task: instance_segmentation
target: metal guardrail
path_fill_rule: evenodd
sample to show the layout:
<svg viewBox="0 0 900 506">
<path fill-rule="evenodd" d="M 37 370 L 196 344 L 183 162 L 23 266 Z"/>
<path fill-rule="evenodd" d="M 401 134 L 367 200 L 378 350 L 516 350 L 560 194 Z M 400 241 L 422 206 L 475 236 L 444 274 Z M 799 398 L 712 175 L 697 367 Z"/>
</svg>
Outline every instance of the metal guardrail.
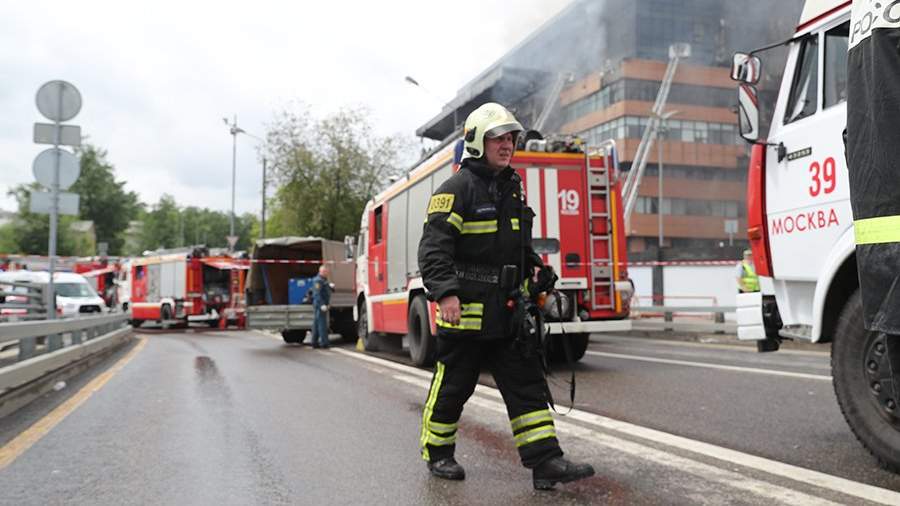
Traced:
<svg viewBox="0 0 900 506">
<path fill-rule="evenodd" d="M 46 303 L 43 285 L 25 282 L 3 281 L 0 285 L 0 322 L 7 321 L 20 321 L 46 318 Z"/>
<path fill-rule="evenodd" d="M 22 361 L 33 357 L 39 353 L 37 346 L 41 340 L 45 342 L 45 354 L 69 346 L 78 345 L 97 337 L 122 328 L 128 325 L 129 313 L 117 313 L 100 316 L 51 320 L 0 323 L 0 341 L 6 343 L 17 340 L 19 352 L 18 360 Z"/>
<path fill-rule="evenodd" d="M 17 357 L 8 356 L 0 362 L 0 394 L 28 383 L 76 362 L 112 348 L 122 343 L 131 337 L 132 329 L 128 323 L 129 313 L 117 313 L 100 316 L 54 320 L 0 323 L 0 340 L 8 344 L 17 342 L 18 353 Z"/>
<path fill-rule="evenodd" d="M 736 333 L 736 322 L 725 322 L 725 314 L 736 312 L 736 306 L 633 306 L 631 308 L 633 317 L 643 312 L 661 314 L 664 321 L 649 321 L 638 318 L 633 319 L 633 329 L 638 330 L 651 330 L 700 332 L 729 333 Z M 713 314 L 714 322 L 682 321 L 675 321 L 676 313 L 686 313 Z"/>
</svg>

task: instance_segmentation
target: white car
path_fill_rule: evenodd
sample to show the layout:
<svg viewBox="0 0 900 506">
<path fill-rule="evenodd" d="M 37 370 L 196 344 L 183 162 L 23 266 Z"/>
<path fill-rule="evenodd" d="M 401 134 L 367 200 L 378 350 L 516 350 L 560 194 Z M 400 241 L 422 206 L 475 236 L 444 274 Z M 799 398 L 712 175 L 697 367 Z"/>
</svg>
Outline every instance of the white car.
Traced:
<svg viewBox="0 0 900 506">
<path fill-rule="evenodd" d="M 107 313 L 108 309 L 104 301 L 85 278 L 79 274 L 64 272 L 54 273 L 54 287 L 56 295 L 57 313 L 63 316 L 81 316 L 96 313 Z M 8 272 L 0 272 L 0 286 L 4 281 L 30 283 L 46 286 L 49 282 L 49 273 L 45 271 L 12 271 Z"/>
</svg>

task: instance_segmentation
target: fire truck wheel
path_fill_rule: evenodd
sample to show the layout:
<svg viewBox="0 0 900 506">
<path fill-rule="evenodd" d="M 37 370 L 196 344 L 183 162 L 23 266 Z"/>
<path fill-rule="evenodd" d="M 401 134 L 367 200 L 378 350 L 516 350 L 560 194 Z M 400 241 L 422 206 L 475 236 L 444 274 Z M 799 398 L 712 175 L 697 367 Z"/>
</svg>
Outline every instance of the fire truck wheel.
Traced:
<svg viewBox="0 0 900 506">
<path fill-rule="evenodd" d="M 368 332 L 368 317 L 365 302 L 360 302 L 358 310 L 357 338 L 363 341 L 365 351 L 379 351 L 378 341 L 378 337 L 376 334 Z"/>
<path fill-rule="evenodd" d="M 896 472 L 900 471 L 900 407 L 887 395 L 891 391 L 889 370 L 883 333 L 867 331 L 864 326 L 861 295 L 858 289 L 849 299 L 842 311 L 833 338 L 831 358 L 834 390 L 843 415 L 856 437 L 884 468 Z"/>
<path fill-rule="evenodd" d="M 357 338 L 357 330 L 356 325 L 353 319 L 352 308 L 348 309 L 340 309 L 332 310 L 331 327 L 333 329 L 340 334 L 344 342 L 351 343 L 355 343 Z"/>
<path fill-rule="evenodd" d="M 166 329 L 169 328 L 169 324 L 167 322 L 172 319 L 172 311 L 170 305 L 164 304 L 161 308 L 161 314 L 160 312 L 162 328 Z"/>
<path fill-rule="evenodd" d="M 304 339 L 306 334 L 306 330 L 299 330 L 295 329 L 293 330 L 283 330 L 281 333 L 283 339 L 286 343 L 293 344 L 301 343 Z"/>
<path fill-rule="evenodd" d="M 589 343 L 589 333 L 568 333 L 564 336 L 569 339 L 573 363 L 581 360 L 585 354 Z M 566 363 L 567 360 L 561 339 L 564 338 L 560 335 L 558 336 L 552 336 L 553 341 L 551 345 L 550 354 L 551 361 L 557 363 Z"/>
<path fill-rule="evenodd" d="M 436 340 L 431 332 L 428 314 L 428 306 L 424 297 L 420 295 L 414 298 L 410 307 L 408 321 L 408 340 L 410 355 L 414 363 L 418 366 L 428 367 L 434 364 L 436 349 Z"/>
</svg>

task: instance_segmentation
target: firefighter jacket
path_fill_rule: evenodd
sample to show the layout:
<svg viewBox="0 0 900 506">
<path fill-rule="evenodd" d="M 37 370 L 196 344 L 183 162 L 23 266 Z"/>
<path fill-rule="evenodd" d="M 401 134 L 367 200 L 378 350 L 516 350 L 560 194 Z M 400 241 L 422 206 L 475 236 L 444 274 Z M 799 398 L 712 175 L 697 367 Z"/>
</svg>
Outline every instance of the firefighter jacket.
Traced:
<svg viewBox="0 0 900 506">
<path fill-rule="evenodd" d="M 897 161 L 900 156 L 900 129 L 897 125 L 900 108 L 900 88 L 897 84 L 900 77 L 900 18 L 896 17 L 895 2 L 854 1 L 852 7 L 848 62 L 847 147 L 850 199 L 852 208 L 858 270 L 865 325 L 869 330 L 900 335 L 900 213 L 900 180 Z"/>
<path fill-rule="evenodd" d="M 481 160 L 468 158 L 463 161 L 460 170 L 437 189 L 428 205 L 426 221 L 418 252 L 418 261 L 423 280 L 431 299 L 438 302 L 446 296 L 457 295 L 461 303 L 461 323 L 453 325 L 442 320 L 438 307 L 436 318 L 438 336 L 444 338 L 483 339 L 498 339 L 515 335 L 511 326 L 512 312 L 507 306 L 508 294 L 502 293 L 499 282 L 503 265 L 517 265 L 523 282 L 541 261 L 531 248 L 531 230 L 535 214 L 524 202 L 522 180 L 510 166 L 496 174 Z"/>
</svg>

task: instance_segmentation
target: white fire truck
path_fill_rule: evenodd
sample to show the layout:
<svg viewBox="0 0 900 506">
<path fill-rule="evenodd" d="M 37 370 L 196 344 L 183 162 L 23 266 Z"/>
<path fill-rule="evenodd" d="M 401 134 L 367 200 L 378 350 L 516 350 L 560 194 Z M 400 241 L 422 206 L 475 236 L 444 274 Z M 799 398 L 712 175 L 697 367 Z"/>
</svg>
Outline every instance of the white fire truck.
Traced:
<svg viewBox="0 0 900 506">
<path fill-rule="evenodd" d="M 590 332 L 629 330 L 629 300 L 634 290 L 626 271 L 626 245 L 614 144 L 610 144 L 602 151 L 594 154 L 517 151 L 511 164 L 522 177 L 528 204 L 536 213 L 533 234 L 533 247 L 560 276 L 557 286 L 571 303 L 562 308 L 561 316 L 555 304 L 548 316 L 553 333 L 558 334 L 564 325 L 566 333 L 573 335 L 573 354 L 577 360 L 584 355 Z M 418 365 L 432 364 L 435 350 L 435 304 L 427 300 L 417 261 L 417 251 L 429 200 L 434 190 L 458 169 L 461 140 L 451 139 L 410 170 L 404 179 L 397 181 L 367 204 L 362 217 L 357 256 L 357 298 L 354 313 L 359 337 L 367 350 L 398 346 L 405 335 L 411 358 Z"/>
<path fill-rule="evenodd" d="M 851 1 L 807 0 L 795 35 L 787 43 L 788 57 L 767 140 L 759 138 L 759 110 L 755 85 L 761 74 L 762 62 L 756 54 L 768 48 L 735 56 L 731 76 L 739 82 L 739 110 L 741 135 L 753 143 L 748 176 L 748 233 L 763 292 L 738 295 L 738 339 L 756 341 L 759 351 L 776 351 L 782 339 L 832 343 L 833 384 L 840 407 L 857 438 L 885 466 L 900 469 L 900 412 L 882 399 L 886 369 L 877 334 L 866 331 L 863 325 L 843 134 L 847 118 L 848 36 L 855 28 L 850 26 Z M 877 3 L 877 15 L 900 17 L 900 1 Z"/>
</svg>

